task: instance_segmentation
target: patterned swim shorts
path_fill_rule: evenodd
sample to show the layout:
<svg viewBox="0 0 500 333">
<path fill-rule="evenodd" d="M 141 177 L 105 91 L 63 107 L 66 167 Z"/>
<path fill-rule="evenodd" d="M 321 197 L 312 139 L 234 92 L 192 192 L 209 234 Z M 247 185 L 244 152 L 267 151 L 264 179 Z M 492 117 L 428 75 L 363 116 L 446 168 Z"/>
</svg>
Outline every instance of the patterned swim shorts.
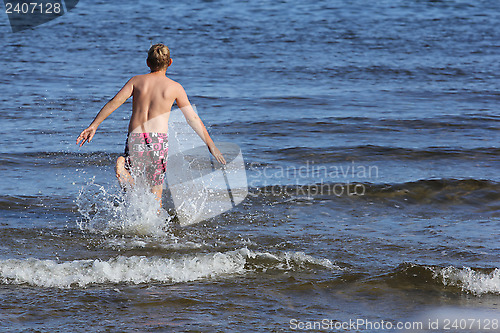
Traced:
<svg viewBox="0 0 500 333">
<path fill-rule="evenodd" d="M 153 186 L 162 185 L 164 180 L 164 175 L 166 170 L 168 150 L 168 133 L 157 133 L 153 132 L 149 133 L 139 133 L 131 132 L 128 136 L 125 148 L 126 167 L 134 177 L 141 176 L 145 178 L 145 180 Z"/>
</svg>

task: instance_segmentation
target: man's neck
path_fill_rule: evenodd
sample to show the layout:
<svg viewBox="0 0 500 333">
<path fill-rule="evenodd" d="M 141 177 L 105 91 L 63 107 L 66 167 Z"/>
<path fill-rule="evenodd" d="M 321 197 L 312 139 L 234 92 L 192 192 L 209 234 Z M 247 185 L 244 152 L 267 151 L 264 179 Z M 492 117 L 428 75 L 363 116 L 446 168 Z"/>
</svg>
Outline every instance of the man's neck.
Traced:
<svg viewBox="0 0 500 333">
<path fill-rule="evenodd" d="M 164 69 L 156 71 L 151 71 L 151 74 L 160 75 L 166 75 L 166 70 L 168 69 Z"/>
</svg>

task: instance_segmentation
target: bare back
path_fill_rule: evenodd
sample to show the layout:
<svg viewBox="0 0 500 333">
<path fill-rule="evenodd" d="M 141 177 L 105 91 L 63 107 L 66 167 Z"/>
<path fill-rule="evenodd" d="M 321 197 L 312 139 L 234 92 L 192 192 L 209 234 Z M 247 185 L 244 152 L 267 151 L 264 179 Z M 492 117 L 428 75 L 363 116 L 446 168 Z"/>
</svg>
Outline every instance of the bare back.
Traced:
<svg viewBox="0 0 500 333">
<path fill-rule="evenodd" d="M 128 98 L 133 97 L 133 108 L 129 126 L 129 133 L 133 132 L 138 133 L 168 133 L 168 121 L 173 103 L 175 102 L 183 114 L 187 122 L 208 147 L 213 156 L 221 163 L 226 163 L 222 155 L 215 145 L 207 131 L 203 123 L 194 110 L 190 103 L 185 91 L 181 85 L 165 76 L 167 67 L 161 70 L 142 75 L 132 77 L 108 103 L 102 108 L 89 126 L 79 134 L 76 142 L 81 146 L 85 143 L 91 141 L 95 134 L 99 125 L 112 113 L 124 103 Z"/>
<path fill-rule="evenodd" d="M 180 85 L 176 82 L 166 77 L 164 73 L 158 72 L 148 73 L 150 74 L 139 75 L 134 77 L 126 84 L 130 84 L 134 87 L 132 92 L 133 100 L 132 114 L 129 125 L 129 132 L 140 132 L 144 133 L 149 132 L 168 133 L 168 121 L 172 105 L 176 100 L 179 93 L 179 89 Z"/>
</svg>

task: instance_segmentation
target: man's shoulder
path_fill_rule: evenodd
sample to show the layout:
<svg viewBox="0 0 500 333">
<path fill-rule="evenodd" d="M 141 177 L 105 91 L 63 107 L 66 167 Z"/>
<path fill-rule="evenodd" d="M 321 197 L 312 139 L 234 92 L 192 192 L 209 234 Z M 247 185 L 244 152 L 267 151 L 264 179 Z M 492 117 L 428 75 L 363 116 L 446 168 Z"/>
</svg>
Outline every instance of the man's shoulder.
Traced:
<svg viewBox="0 0 500 333">
<path fill-rule="evenodd" d="M 178 82 L 168 77 L 165 77 L 169 84 L 173 84 L 171 85 L 182 88 L 182 85 Z"/>
<path fill-rule="evenodd" d="M 136 83 L 142 81 L 144 81 L 146 78 L 146 74 L 140 74 L 138 75 L 133 76 L 127 81 L 130 83 Z"/>
</svg>

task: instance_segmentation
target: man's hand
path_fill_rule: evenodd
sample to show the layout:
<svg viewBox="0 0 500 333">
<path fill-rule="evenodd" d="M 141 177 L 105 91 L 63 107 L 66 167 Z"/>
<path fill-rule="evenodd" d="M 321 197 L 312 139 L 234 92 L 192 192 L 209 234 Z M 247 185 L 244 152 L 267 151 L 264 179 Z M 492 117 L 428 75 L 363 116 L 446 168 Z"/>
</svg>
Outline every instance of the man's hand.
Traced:
<svg viewBox="0 0 500 333">
<path fill-rule="evenodd" d="M 76 143 L 78 145 L 83 146 L 84 143 L 89 142 L 90 142 L 95 134 L 96 130 L 97 129 L 93 126 L 89 126 L 87 129 L 83 130 L 79 136 L 78 137 Z M 80 142 L 81 140 L 81 144 Z"/>
<path fill-rule="evenodd" d="M 212 147 L 209 147 L 210 152 L 215 158 L 218 162 L 224 165 L 226 164 L 226 162 L 222 154 L 219 150 L 214 144 Z"/>
</svg>

